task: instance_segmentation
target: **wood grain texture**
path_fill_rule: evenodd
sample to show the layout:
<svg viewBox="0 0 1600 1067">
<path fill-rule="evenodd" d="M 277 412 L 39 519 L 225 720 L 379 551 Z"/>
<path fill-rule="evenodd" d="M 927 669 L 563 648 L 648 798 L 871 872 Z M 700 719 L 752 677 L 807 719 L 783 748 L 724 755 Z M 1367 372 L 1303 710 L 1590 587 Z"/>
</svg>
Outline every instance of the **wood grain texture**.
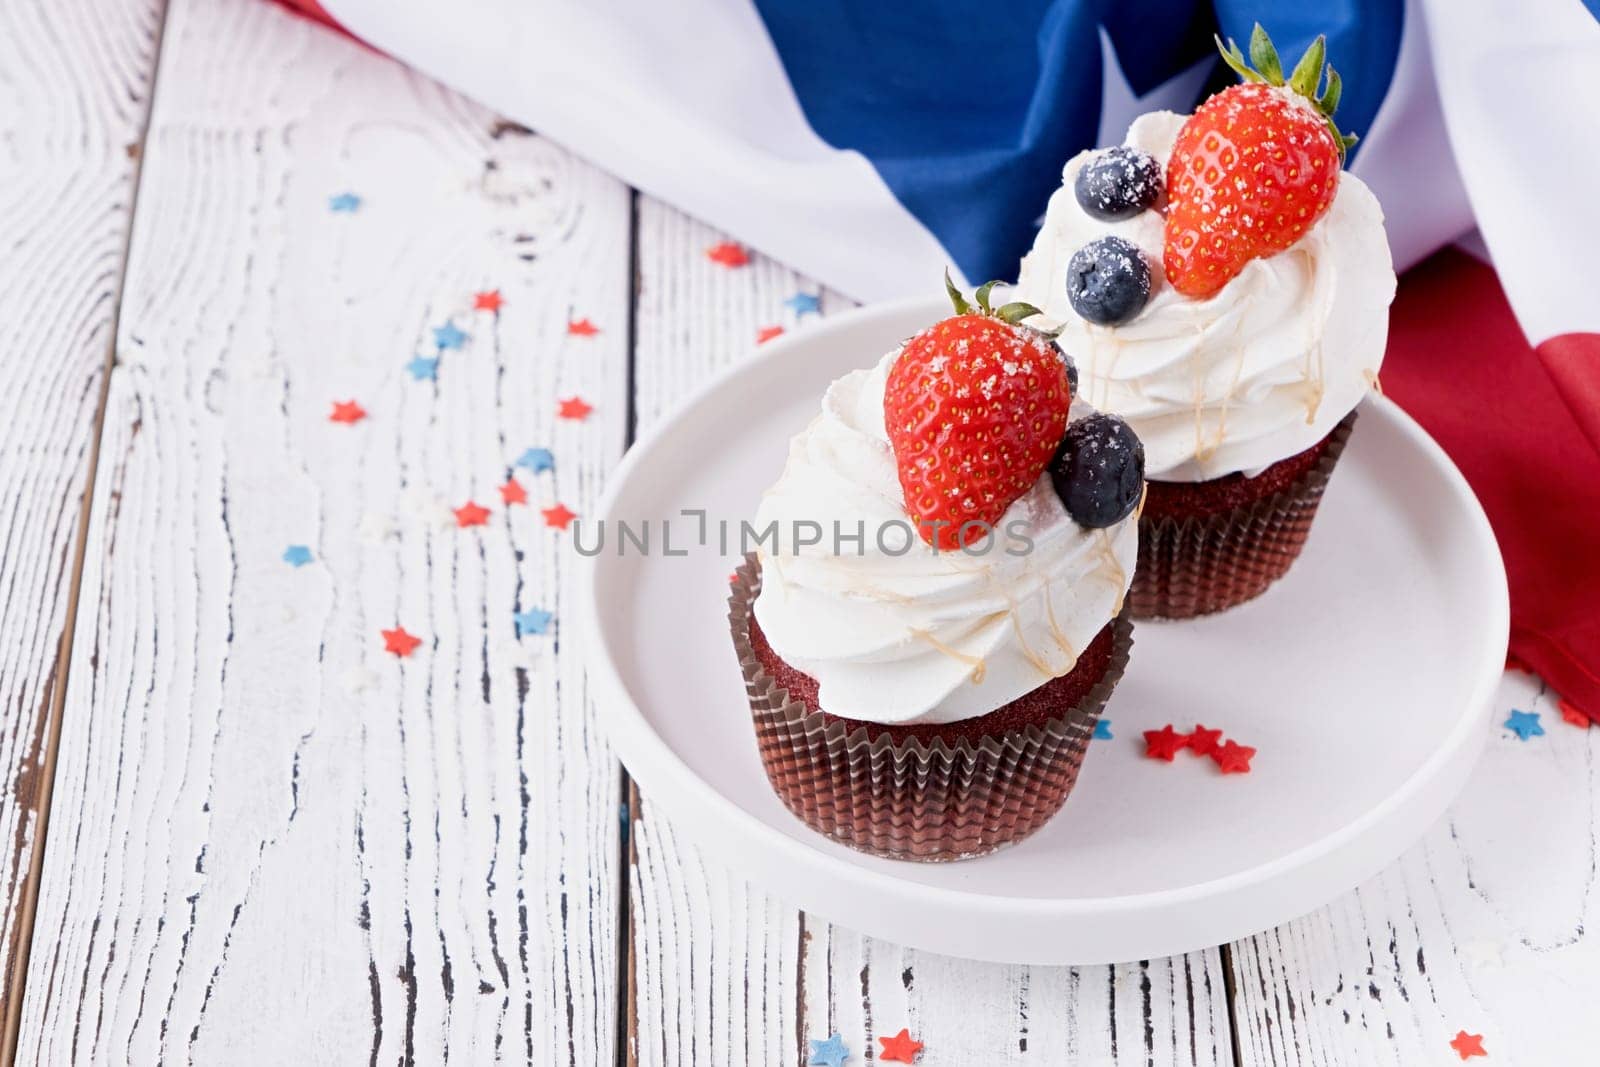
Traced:
<svg viewBox="0 0 1600 1067">
<path fill-rule="evenodd" d="M 631 826 L 629 1056 L 643 1065 L 804 1064 L 807 1040 L 838 1031 L 861 1062 L 879 1050 L 875 1038 L 907 1027 L 928 1046 L 922 1062 L 956 1064 L 1231 1064 L 1232 1052 L 1221 959 L 1217 951 L 1118 967 L 1066 968 L 1005 966 L 966 962 L 885 943 L 804 915 L 720 868 L 680 836 L 647 796 L 634 805 Z M 750 352 L 761 326 L 803 329 L 818 316 L 796 317 L 784 302 L 797 292 L 818 293 L 817 285 L 760 256 L 732 271 L 709 260 L 704 252 L 725 237 L 664 205 L 641 197 L 638 223 L 639 295 L 636 314 L 635 403 L 644 430 L 715 371 Z M 823 311 L 843 309 L 849 302 L 823 292 Z"/>
<path fill-rule="evenodd" d="M 561 151 L 352 43 L 260 0 L 176 0 L 169 11 L 92 513 L 55 798 L 24 1016 L 23 1062 L 383 1063 L 504 1060 L 589 1066 L 614 1058 L 620 865 L 618 769 L 592 723 L 577 657 L 556 654 L 576 582 L 567 535 L 546 527 L 537 509 L 560 501 L 583 513 L 625 437 L 629 190 Z M 518 472 L 532 505 L 506 510 L 496 491 L 525 447 L 552 448 L 555 472 Z M 436 382 L 412 380 L 406 361 L 435 351 L 431 329 L 452 320 L 471 338 L 443 354 Z M 518 638 L 512 613 L 535 606 L 557 613 L 551 634 Z M 400 623 L 424 642 L 408 660 L 385 654 L 378 632 Z M 486 526 L 458 530 L 448 509 L 472 499 L 493 509 Z M 556 398 L 579 394 L 597 407 L 587 422 L 556 421 Z M 329 422 L 331 403 L 354 397 L 371 413 L 354 427 Z M 501 314 L 472 311 L 472 292 L 494 287 L 506 296 Z M 328 197 L 349 190 L 363 199 L 356 213 L 331 213 Z M 297 569 L 281 559 L 287 545 L 309 545 L 315 561 Z M 593 338 L 568 335 L 569 317 L 586 316 L 602 328 Z"/>
<path fill-rule="evenodd" d="M 150 99 L 161 14 L 160 0 L 126 3 L 103 0 L 17 0 L 0 5 L 0 531 L 0 816 L 0 1004 L 12 1002 L 26 931 L 25 900 L 45 791 L 50 712 L 58 694 L 61 642 L 67 622 L 82 503 L 89 476 L 132 203 L 138 154 Z"/>
<path fill-rule="evenodd" d="M 1547 1067 L 1595 1063 L 1594 996 L 1600 985 L 1600 948 L 1591 932 L 1600 922 L 1597 894 L 1597 799 L 1600 793 L 1600 729 L 1580 729 L 1561 721 L 1553 696 L 1526 675 L 1510 674 L 1500 689 L 1493 736 L 1468 788 L 1437 827 L 1386 870 L 1328 907 L 1232 947 L 1237 993 L 1235 1005 L 1243 1064 L 1330 1067 L 1404 1067 L 1461 1062 L 1448 1043 L 1461 1029 L 1482 1036 L 1489 1063 Z M 1499 726 L 1511 708 L 1539 712 L 1545 733 L 1523 742 Z"/>
</svg>

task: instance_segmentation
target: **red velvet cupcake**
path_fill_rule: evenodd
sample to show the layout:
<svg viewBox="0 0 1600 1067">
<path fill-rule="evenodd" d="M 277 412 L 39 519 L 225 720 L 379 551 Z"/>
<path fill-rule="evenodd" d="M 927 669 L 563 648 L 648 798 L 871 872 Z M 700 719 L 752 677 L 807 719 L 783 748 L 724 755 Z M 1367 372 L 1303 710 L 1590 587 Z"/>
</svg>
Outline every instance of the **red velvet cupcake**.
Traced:
<svg viewBox="0 0 1600 1067">
<path fill-rule="evenodd" d="M 1042 324 L 1058 324 L 1060 342 L 1079 364 L 1086 400 L 1126 419 L 1145 445 L 1150 488 L 1141 523 L 1139 567 L 1130 601 L 1136 617 L 1184 618 L 1223 610 L 1259 595 L 1286 572 L 1303 547 L 1329 476 L 1347 440 L 1357 405 L 1378 378 L 1395 282 L 1380 206 L 1360 180 L 1342 170 L 1345 140 L 1331 124 L 1337 92 L 1318 91 L 1327 76 L 1320 38 L 1285 80 L 1266 34 L 1258 28 L 1249 53 L 1270 59 L 1260 72 L 1246 70 L 1242 53 L 1230 46 L 1224 57 L 1248 79 L 1213 96 L 1188 117 L 1160 111 L 1135 120 L 1122 147 L 1080 154 L 1068 163 L 1034 248 L 1023 261 L 1016 295 L 1043 307 Z"/>
<path fill-rule="evenodd" d="M 1069 365 L 1049 337 L 1014 323 L 1034 308 L 989 309 L 986 286 L 975 309 L 953 292 L 959 314 L 928 328 L 877 364 L 832 383 L 818 419 L 794 439 L 783 475 L 764 496 L 753 527 L 777 534 L 737 570 L 730 605 L 731 635 L 748 691 L 761 758 L 778 797 L 806 825 L 852 847 L 888 857 L 929 861 L 976 856 L 1022 839 L 1060 809 L 1073 785 L 1100 712 L 1126 665 L 1132 633 L 1122 608 L 1138 551 L 1134 511 L 1143 489 L 1142 450 L 1122 421 L 1073 409 Z"/>
</svg>

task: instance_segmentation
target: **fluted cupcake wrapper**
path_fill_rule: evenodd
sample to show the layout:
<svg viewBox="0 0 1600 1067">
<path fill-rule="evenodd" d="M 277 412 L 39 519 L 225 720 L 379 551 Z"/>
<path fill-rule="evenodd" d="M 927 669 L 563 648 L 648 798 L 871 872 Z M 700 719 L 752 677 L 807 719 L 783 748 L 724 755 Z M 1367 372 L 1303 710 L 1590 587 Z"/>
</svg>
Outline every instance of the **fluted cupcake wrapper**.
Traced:
<svg viewBox="0 0 1600 1067">
<path fill-rule="evenodd" d="M 1284 489 L 1251 503 L 1208 516 L 1178 518 L 1141 516 L 1139 524 L 1138 562 L 1128 599 L 1134 619 L 1183 619 L 1215 613 L 1256 598 L 1284 575 L 1301 553 L 1331 474 L 1350 437 L 1357 414 L 1354 410 L 1330 432 L 1328 444 L 1317 463 Z"/>
<path fill-rule="evenodd" d="M 1074 705 L 1043 724 L 1008 729 L 978 741 L 910 738 L 897 743 L 883 733 L 872 739 L 865 725 L 827 716 L 794 699 L 766 672 L 752 647 L 749 631 L 751 607 L 760 589 L 760 564 L 752 553 L 735 573 L 729 616 L 733 642 L 745 680 L 760 752 L 770 783 L 788 809 L 812 829 L 863 852 L 891 858 L 933 862 L 980 856 L 1027 837 L 1061 808 L 1073 786 L 1100 713 L 1125 668 L 1132 643 L 1132 626 L 1126 612 L 1113 621 L 1111 659 L 1101 679 Z"/>
</svg>

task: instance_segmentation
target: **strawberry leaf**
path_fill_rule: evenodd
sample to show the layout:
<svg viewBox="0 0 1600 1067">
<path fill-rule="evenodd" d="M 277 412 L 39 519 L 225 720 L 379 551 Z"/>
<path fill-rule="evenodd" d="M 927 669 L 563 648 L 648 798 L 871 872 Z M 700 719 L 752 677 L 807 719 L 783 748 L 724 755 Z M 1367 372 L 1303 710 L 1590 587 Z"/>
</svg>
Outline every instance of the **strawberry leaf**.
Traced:
<svg viewBox="0 0 1600 1067">
<path fill-rule="evenodd" d="M 1319 34 L 1302 56 L 1289 78 L 1288 84 L 1296 92 L 1309 99 L 1315 100 L 1317 96 L 1317 89 L 1326 55 L 1326 37 Z"/>
<path fill-rule="evenodd" d="M 1340 100 L 1342 89 L 1342 81 L 1336 70 L 1330 64 L 1327 68 L 1327 78 L 1325 90 L 1322 95 L 1317 101 L 1318 107 L 1326 117 L 1331 118 L 1337 109 Z"/>
<path fill-rule="evenodd" d="M 1218 49 L 1227 65 L 1242 79 L 1247 82 L 1261 82 L 1265 80 L 1250 67 L 1248 62 L 1236 43 L 1231 39 L 1225 44 L 1219 36 L 1214 35 L 1214 40 Z"/>
<path fill-rule="evenodd" d="M 1004 305 L 993 313 L 996 317 L 1010 325 L 1016 325 L 1028 318 L 1041 314 L 1041 310 L 1031 304 L 1024 302 L 1012 302 Z"/>
<path fill-rule="evenodd" d="M 947 268 L 944 278 L 946 290 L 958 315 L 970 314 L 972 310 L 971 305 L 953 283 Z"/>
<path fill-rule="evenodd" d="M 1250 59 L 1265 81 L 1273 85 L 1282 85 L 1284 80 L 1282 69 L 1277 52 L 1265 30 L 1260 23 L 1256 23 L 1253 29 L 1249 44 Z"/>
<path fill-rule="evenodd" d="M 989 297 L 992 290 L 996 285 L 1003 284 L 998 280 L 992 280 L 979 287 L 975 294 L 976 301 L 980 309 L 987 314 L 992 311 L 989 301 Z"/>
</svg>

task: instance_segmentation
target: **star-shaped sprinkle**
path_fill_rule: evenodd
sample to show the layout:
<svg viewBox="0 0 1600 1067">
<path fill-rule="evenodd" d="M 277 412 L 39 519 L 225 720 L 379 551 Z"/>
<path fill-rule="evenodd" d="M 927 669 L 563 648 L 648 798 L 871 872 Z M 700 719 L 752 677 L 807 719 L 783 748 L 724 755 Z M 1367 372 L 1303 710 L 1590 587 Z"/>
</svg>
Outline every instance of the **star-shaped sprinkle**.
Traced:
<svg viewBox="0 0 1600 1067">
<path fill-rule="evenodd" d="M 504 305 L 504 300 L 498 289 L 478 292 L 474 296 L 474 310 L 483 310 L 496 312 Z"/>
<path fill-rule="evenodd" d="M 541 513 L 547 525 L 562 530 L 566 530 L 571 522 L 578 517 L 576 513 L 572 512 L 564 504 L 558 503 L 551 508 L 541 509 Z"/>
<path fill-rule="evenodd" d="M 332 411 L 329 417 L 329 421 L 345 424 L 353 424 L 365 418 L 367 413 L 357 401 L 351 401 L 334 402 Z"/>
<path fill-rule="evenodd" d="M 1178 734 L 1170 723 L 1159 730 L 1148 730 L 1143 732 L 1146 745 L 1146 757 L 1172 763 L 1176 754 L 1187 746 L 1187 736 Z"/>
<path fill-rule="evenodd" d="M 459 349 L 470 336 L 458 328 L 451 320 L 442 326 L 434 327 L 432 331 L 436 347 L 442 350 L 448 350 Z"/>
<path fill-rule="evenodd" d="M 908 1029 L 903 1028 L 898 1034 L 891 1036 L 880 1036 L 876 1039 L 882 1044 L 882 1049 L 877 1058 L 881 1061 L 893 1061 L 907 1063 L 913 1063 L 916 1056 L 923 1048 L 923 1043 L 912 1039 Z"/>
<path fill-rule="evenodd" d="M 1216 752 L 1222 739 L 1223 731 L 1209 729 L 1197 723 L 1195 728 L 1187 737 L 1187 744 L 1191 751 L 1200 756 L 1208 756 Z"/>
<path fill-rule="evenodd" d="M 1564 698 L 1558 699 L 1557 705 L 1563 721 L 1576 726 L 1587 728 L 1592 724 L 1592 720 L 1582 711 Z"/>
<path fill-rule="evenodd" d="M 409 657 L 416 648 L 422 644 L 421 639 L 407 632 L 403 626 L 398 626 L 394 629 L 381 631 L 386 651 L 400 657 Z"/>
<path fill-rule="evenodd" d="M 1229 739 L 1211 754 L 1223 774 L 1250 773 L 1250 761 L 1257 751 L 1254 747 L 1241 745 Z"/>
<path fill-rule="evenodd" d="M 809 1039 L 810 1052 L 807 1063 L 824 1067 L 841 1067 L 850 1054 L 848 1047 L 844 1045 L 840 1033 L 832 1033 L 826 1040 Z"/>
<path fill-rule="evenodd" d="M 713 246 L 707 250 L 706 255 L 712 261 L 730 269 L 744 266 L 749 263 L 750 257 L 743 247 L 735 243 L 723 241 Z"/>
<path fill-rule="evenodd" d="M 1487 1053 L 1482 1046 L 1483 1036 L 1476 1034 L 1470 1034 L 1461 1029 L 1449 1043 L 1450 1047 L 1455 1050 L 1463 1061 L 1475 1056 L 1487 1057 Z"/>
<path fill-rule="evenodd" d="M 757 334 L 757 344 L 764 343 L 781 335 L 784 333 L 784 328 L 779 325 L 769 325 L 758 329 Z"/>
<path fill-rule="evenodd" d="M 460 507 L 452 509 L 458 526 L 465 527 L 486 525 L 490 511 L 470 500 Z"/>
<path fill-rule="evenodd" d="M 1105 719 L 1097 719 L 1091 739 L 1098 740 L 1114 740 L 1110 721 Z"/>
<path fill-rule="evenodd" d="M 578 420 L 583 420 L 595 409 L 578 396 L 558 400 L 558 417 L 565 419 Z"/>
<path fill-rule="evenodd" d="M 540 447 L 529 448 L 515 461 L 515 465 L 526 468 L 535 474 L 545 471 L 554 470 L 554 458 L 550 450 Z"/>
<path fill-rule="evenodd" d="M 312 562 L 313 556 L 308 546 L 296 544 L 288 546 L 282 556 L 283 561 L 298 568 Z"/>
<path fill-rule="evenodd" d="M 514 613 L 514 618 L 518 637 L 545 634 L 554 616 L 550 613 L 536 608 L 532 608 L 525 611 Z"/>
<path fill-rule="evenodd" d="M 586 337 L 594 336 L 601 331 L 588 317 L 569 321 L 566 332 L 571 335 Z"/>
<path fill-rule="evenodd" d="M 362 198 L 355 194 L 347 191 L 330 197 L 328 201 L 329 210 L 335 213 L 341 213 L 348 214 L 356 212 L 362 204 Z"/>
<path fill-rule="evenodd" d="M 785 305 L 793 311 L 797 316 L 809 313 L 820 313 L 820 300 L 817 295 L 801 291 L 784 300 Z"/>
<path fill-rule="evenodd" d="M 503 503 L 508 506 L 527 503 L 527 494 L 525 488 L 513 477 L 509 477 L 505 483 L 498 487 Z"/>
<path fill-rule="evenodd" d="M 415 381 L 436 381 L 439 359 L 417 355 L 406 364 L 406 368 Z"/>
<path fill-rule="evenodd" d="M 1502 726 L 1514 733 L 1521 741 L 1525 742 L 1531 737 L 1544 735 L 1545 731 L 1540 723 L 1540 714 L 1513 709 Z"/>
</svg>

